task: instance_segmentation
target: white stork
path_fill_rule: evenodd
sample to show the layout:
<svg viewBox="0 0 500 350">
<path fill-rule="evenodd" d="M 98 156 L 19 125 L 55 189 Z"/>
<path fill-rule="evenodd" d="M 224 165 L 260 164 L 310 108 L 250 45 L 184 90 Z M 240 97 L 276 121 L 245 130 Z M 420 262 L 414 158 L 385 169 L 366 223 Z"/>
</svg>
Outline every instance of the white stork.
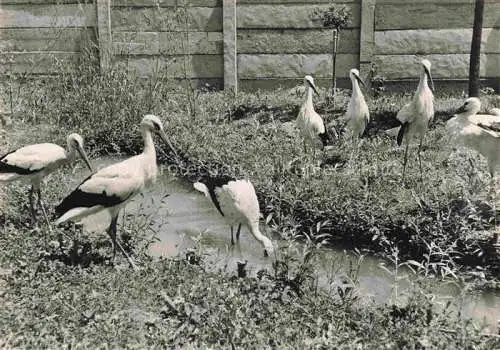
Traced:
<svg viewBox="0 0 500 350">
<path fill-rule="evenodd" d="M 461 107 L 457 111 L 454 117 L 447 121 L 446 127 L 450 135 L 458 144 L 475 150 L 487 159 L 489 172 L 493 180 L 495 170 L 500 164 L 500 116 L 492 115 L 477 114 L 481 107 L 481 102 L 477 97 L 472 97 L 467 99 Z"/>
<path fill-rule="evenodd" d="M 323 120 L 319 114 L 314 110 L 313 101 L 313 92 L 319 95 L 313 79 L 310 75 L 304 76 L 304 82 L 306 94 L 306 98 L 299 111 L 296 122 L 304 141 L 304 149 L 307 153 L 307 143 L 311 144 L 313 149 L 313 153 L 315 153 L 314 143 L 318 137 L 320 138 L 324 147 L 328 139 Z"/>
<path fill-rule="evenodd" d="M 367 103 L 366 103 L 359 84 L 360 83 L 364 86 L 366 86 L 362 79 L 360 78 L 358 69 L 351 69 L 349 74 L 352 84 L 352 92 L 350 100 L 348 104 L 345 116 L 348 122 L 348 127 L 351 129 L 354 139 L 362 136 L 370 119 L 369 111 Z"/>
<path fill-rule="evenodd" d="M 402 144 L 403 138 L 405 138 L 406 146 L 404 158 L 403 173 L 403 182 L 404 180 L 410 139 L 414 136 L 419 136 L 419 141 L 418 156 L 420 172 L 422 177 L 422 169 L 420 153 L 425 133 L 427 131 L 429 123 L 432 119 L 434 115 L 433 98 L 433 94 L 434 86 L 430 70 L 431 68 L 431 62 L 424 58 L 421 62 L 422 67 L 420 75 L 420 81 L 412 101 L 405 105 L 398 113 L 396 118 L 402 123 L 397 138 L 398 145 Z M 430 80 L 432 91 L 428 85 L 428 78 Z"/>
<path fill-rule="evenodd" d="M 274 248 L 271 240 L 260 232 L 259 225 L 260 209 L 255 190 L 251 182 L 247 180 L 236 180 L 229 176 L 222 176 L 220 177 L 207 177 L 194 184 L 194 188 L 203 193 L 210 199 L 216 208 L 230 226 L 231 228 L 231 242 L 234 246 L 233 226 L 238 224 L 238 228 L 236 234 L 236 239 L 239 240 L 241 225 L 246 225 L 256 240 L 260 242 L 264 248 L 264 255 L 267 256 L 273 252 Z"/>
<path fill-rule="evenodd" d="M 113 241 L 113 261 L 116 254 L 116 245 L 120 249 L 129 262 L 133 269 L 138 269 L 133 261 L 124 250 L 116 238 L 117 220 L 119 212 L 131 198 L 141 192 L 146 185 L 155 181 L 157 173 L 156 153 L 152 133 L 158 134 L 168 145 L 176 155 L 175 150 L 168 140 L 161 121 L 156 115 L 146 115 L 141 122 L 141 130 L 144 142 L 144 148 L 142 153 L 121 162 L 105 167 L 86 179 L 56 207 L 57 220 L 56 225 L 69 221 L 77 222 L 86 217 L 104 210 L 109 211 L 111 222 L 107 232 Z"/>
<path fill-rule="evenodd" d="M 29 145 L 10 152 L 0 158 L 0 182 L 9 182 L 19 180 L 26 181 L 31 183 L 31 188 L 29 192 L 30 208 L 34 219 L 36 219 L 35 201 L 34 194 L 36 191 L 38 198 L 38 204 L 41 208 L 47 222 L 48 220 L 41 196 L 40 186 L 44 177 L 53 172 L 63 165 L 74 161 L 77 152 L 81 157 L 92 173 L 93 171 L 92 167 L 84 150 L 83 139 L 80 135 L 74 133 L 67 136 L 67 148 L 66 150 L 58 145 L 51 143 L 46 143 Z"/>
<path fill-rule="evenodd" d="M 496 194 L 494 184 L 495 179 L 494 176 L 496 168 L 500 165 L 500 116 L 492 115 L 478 115 L 477 113 L 481 107 L 480 99 L 473 97 L 467 99 L 461 107 L 457 111 L 454 117 L 447 121 L 446 126 L 447 130 L 454 141 L 460 146 L 464 146 L 474 150 L 479 153 L 487 159 L 489 172 L 491 176 L 491 190 L 493 194 L 493 208 L 496 222 Z M 497 227 L 494 228 L 493 243 L 498 243 L 498 234 Z"/>
</svg>

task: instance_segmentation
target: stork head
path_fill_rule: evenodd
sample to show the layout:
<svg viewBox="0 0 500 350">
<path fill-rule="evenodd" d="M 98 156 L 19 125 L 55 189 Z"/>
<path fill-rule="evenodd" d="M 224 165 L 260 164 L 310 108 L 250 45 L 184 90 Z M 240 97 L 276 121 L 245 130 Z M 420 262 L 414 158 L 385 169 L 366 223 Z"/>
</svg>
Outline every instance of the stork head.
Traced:
<svg viewBox="0 0 500 350">
<path fill-rule="evenodd" d="M 476 97 L 471 97 L 467 99 L 466 99 L 464 103 L 456 112 L 456 114 L 461 114 L 465 113 L 468 115 L 474 115 L 478 113 L 481 107 L 481 103 L 479 99 Z"/>
<path fill-rule="evenodd" d="M 144 115 L 141 125 L 142 128 L 152 133 L 159 135 L 162 140 L 168 145 L 177 158 L 177 152 L 168 139 L 163 127 L 163 123 L 161 122 L 160 118 L 152 114 Z"/>
<path fill-rule="evenodd" d="M 431 72 L 431 63 L 429 60 L 425 59 L 424 58 L 421 62 L 424 72 L 430 81 L 430 83 L 432 91 L 434 91 L 434 86 L 432 77 Z"/>
<path fill-rule="evenodd" d="M 358 70 L 359 69 L 354 68 L 352 70 L 351 68 L 349 75 L 352 82 L 353 82 L 356 80 L 362 85 L 365 87 L 366 87 L 366 85 L 362 79 L 360 78 L 360 74 Z"/>
<path fill-rule="evenodd" d="M 69 152 L 70 155 L 74 155 L 76 151 L 77 152 L 83 160 L 91 172 L 93 173 L 94 171 L 86 154 L 84 150 L 84 142 L 82 136 L 76 133 L 73 133 L 67 136 L 67 145 Z"/>
<path fill-rule="evenodd" d="M 315 85 L 313 77 L 309 75 L 306 75 L 304 78 L 304 84 L 306 88 L 306 92 L 308 88 L 310 88 L 317 94 L 315 95 L 319 95 L 319 94 Z"/>
</svg>

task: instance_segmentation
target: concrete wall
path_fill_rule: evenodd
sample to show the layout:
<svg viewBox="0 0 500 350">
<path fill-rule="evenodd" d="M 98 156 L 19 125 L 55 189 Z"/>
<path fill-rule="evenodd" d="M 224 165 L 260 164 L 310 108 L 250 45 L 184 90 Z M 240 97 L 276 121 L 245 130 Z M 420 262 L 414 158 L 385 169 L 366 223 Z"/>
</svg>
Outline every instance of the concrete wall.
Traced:
<svg viewBox="0 0 500 350">
<path fill-rule="evenodd" d="M 333 1 L 325 0 L 287 0 L 283 1 L 263 0 L 239 0 L 237 7 L 237 22 L 238 74 L 240 86 L 245 89 L 270 87 L 278 85 L 294 86 L 307 74 L 312 74 L 320 85 L 329 81 L 332 73 L 332 65 L 331 50 L 333 39 L 331 30 L 324 29 L 321 22 L 313 19 L 312 13 L 317 9 L 327 9 Z M 359 66 L 360 28 L 360 0 L 344 0 L 335 2 L 350 7 L 353 16 L 351 24 L 342 32 L 337 58 L 337 76 L 341 78 L 347 78 L 349 69 Z"/>
<path fill-rule="evenodd" d="M 91 4 L 80 3 L 76 0 L 1 0 L 0 7 L 0 74 L 5 74 L 9 72 L 36 74 L 53 74 L 59 72 L 63 66 L 67 66 L 76 62 L 80 54 L 87 42 L 95 42 L 94 28 L 96 21 L 96 13 L 95 6 Z"/>
<path fill-rule="evenodd" d="M 437 79 L 451 79 L 464 80 L 468 78 L 469 62 L 469 55 L 471 42 L 474 8 L 474 0 L 378 0 L 375 10 L 375 44 L 373 60 L 377 66 L 378 73 L 390 79 L 399 80 L 413 79 L 418 73 L 418 65 L 410 63 L 416 62 L 422 57 L 428 58 L 433 64 L 432 74 Z M 500 1 L 486 0 L 483 23 L 483 33 L 481 51 L 481 77 L 498 79 L 500 75 Z"/>
<path fill-rule="evenodd" d="M 179 6 L 180 1 L 165 1 L 113 0 L 111 11 L 112 47 L 115 62 L 130 70 L 146 76 L 156 73 L 169 78 L 188 78 L 209 81 L 215 85 L 220 86 L 224 76 L 222 48 L 222 2 L 215 0 L 186 0 L 186 6 Z"/>
<path fill-rule="evenodd" d="M 474 0 L 236 0 L 222 0 L 0 0 L 0 74 L 11 72 L 25 72 L 31 74 L 56 74 L 62 67 L 74 64 L 84 48 L 90 41 L 102 48 L 109 47 L 109 61 L 129 70 L 147 76 L 156 72 L 170 78 L 191 78 L 217 86 L 237 84 L 243 89 L 268 88 L 279 85 L 294 86 L 307 74 L 312 74 L 320 85 L 329 83 L 332 62 L 330 53 L 332 40 L 331 31 L 323 29 L 321 23 L 313 19 L 312 14 L 315 9 L 326 8 L 333 2 L 350 6 L 354 21 L 342 32 L 337 63 L 337 72 L 342 87 L 350 68 L 360 67 L 365 76 L 374 63 L 377 73 L 395 82 L 414 81 L 418 75 L 418 61 L 423 57 L 429 58 L 433 64 L 433 74 L 436 79 L 467 80 L 468 64 L 472 27 Z M 500 0 L 486 0 L 481 63 L 481 77 L 498 84 L 500 73 Z M 101 66 L 105 69 L 108 63 L 102 53 Z M 109 31 L 103 30 L 103 26 L 109 26 Z"/>
</svg>

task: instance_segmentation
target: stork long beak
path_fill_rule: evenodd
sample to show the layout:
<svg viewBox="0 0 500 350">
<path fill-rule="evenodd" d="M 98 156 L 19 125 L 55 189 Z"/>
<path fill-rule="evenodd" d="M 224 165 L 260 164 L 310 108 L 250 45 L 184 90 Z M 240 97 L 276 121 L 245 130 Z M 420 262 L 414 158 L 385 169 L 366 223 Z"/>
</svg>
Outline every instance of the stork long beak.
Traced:
<svg viewBox="0 0 500 350">
<path fill-rule="evenodd" d="M 431 85 L 431 89 L 434 93 L 435 90 L 433 80 L 430 72 L 425 66 L 424 68 L 425 72 L 430 81 Z"/>
<path fill-rule="evenodd" d="M 356 80 L 362 85 L 366 88 L 366 84 L 364 82 L 358 75 L 354 74 L 352 75 L 355 75 Z"/>
<path fill-rule="evenodd" d="M 319 95 L 319 94 L 316 87 L 314 83 L 311 83 L 308 79 L 307 81 L 309 85 L 313 90 L 318 97 Z"/>
<path fill-rule="evenodd" d="M 163 130 L 160 130 L 158 133 L 161 138 L 170 148 L 174 154 L 177 159 L 178 157 L 178 155 L 175 149 L 168 139 L 167 136 Z"/>
<path fill-rule="evenodd" d="M 92 173 L 94 173 L 94 171 L 88 158 L 85 152 L 81 147 L 77 147 L 77 151 L 87 166 L 91 172 Z"/>
</svg>

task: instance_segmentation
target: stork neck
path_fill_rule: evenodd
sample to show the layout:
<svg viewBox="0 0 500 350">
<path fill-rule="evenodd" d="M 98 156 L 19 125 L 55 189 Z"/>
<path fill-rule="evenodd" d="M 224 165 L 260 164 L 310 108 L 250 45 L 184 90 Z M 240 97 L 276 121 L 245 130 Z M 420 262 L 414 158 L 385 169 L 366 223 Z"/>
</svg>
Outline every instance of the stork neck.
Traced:
<svg viewBox="0 0 500 350">
<path fill-rule="evenodd" d="M 66 162 L 72 162 L 76 157 L 76 151 L 73 147 L 69 146 L 68 147 L 66 150 Z"/>
<path fill-rule="evenodd" d="M 142 128 L 142 134 L 144 145 L 143 153 L 146 154 L 151 155 L 149 154 L 155 155 L 155 149 L 152 135 L 150 130 L 146 128 Z"/>
<path fill-rule="evenodd" d="M 306 97 L 304 103 L 304 104 L 306 107 L 307 108 L 313 108 L 313 90 L 311 87 L 307 86 L 306 89 Z"/>
<path fill-rule="evenodd" d="M 362 93 L 358 82 L 356 78 L 350 80 L 352 80 L 352 96 L 355 97 L 362 95 Z"/>
<path fill-rule="evenodd" d="M 250 232 L 251 232 L 255 239 L 259 241 L 266 250 L 271 251 L 273 250 L 273 248 L 271 240 L 260 232 L 259 225 L 258 221 L 254 222 L 250 222 L 249 225 Z"/>
<path fill-rule="evenodd" d="M 461 119 L 465 119 L 473 115 L 477 114 L 477 112 L 469 111 L 464 111 L 464 112 L 456 114 L 455 115 L 456 117 Z"/>
<path fill-rule="evenodd" d="M 428 82 L 427 74 L 426 74 L 425 70 L 422 70 L 420 75 L 420 79 L 418 87 L 418 92 L 421 92 L 427 89 L 427 90 L 429 89 Z"/>
</svg>

